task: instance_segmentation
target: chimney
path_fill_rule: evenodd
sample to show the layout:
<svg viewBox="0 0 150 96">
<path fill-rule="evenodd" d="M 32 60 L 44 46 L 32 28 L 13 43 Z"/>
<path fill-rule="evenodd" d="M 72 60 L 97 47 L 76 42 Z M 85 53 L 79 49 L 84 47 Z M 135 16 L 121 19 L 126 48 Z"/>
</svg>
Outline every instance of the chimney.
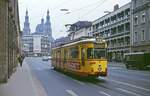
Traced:
<svg viewBox="0 0 150 96">
<path fill-rule="evenodd" d="M 114 11 L 118 10 L 119 9 L 119 5 L 117 3 L 114 7 Z"/>
</svg>

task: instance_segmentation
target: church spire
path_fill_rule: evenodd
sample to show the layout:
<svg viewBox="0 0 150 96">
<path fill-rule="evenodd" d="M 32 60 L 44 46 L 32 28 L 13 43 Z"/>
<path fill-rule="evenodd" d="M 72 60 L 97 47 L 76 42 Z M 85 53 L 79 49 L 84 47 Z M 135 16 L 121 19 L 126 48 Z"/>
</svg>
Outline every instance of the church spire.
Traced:
<svg viewBox="0 0 150 96">
<path fill-rule="evenodd" d="M 44 19 L 42 18 L 41 20 L 41 24 L 44 24 Z"/>
<path fill-rule="evenodd" d="M 47 11 L 46 22 L 46 23 L 50 23 L 50 20 L 49 9 Z"/>
<path fill-rule="evenodd" d="M 51 27 L 50 14 L 49 10 L 47 10 L 47 13 L 45 25 L 45 35 L 46 33 L 49 37 L 50 39 L 52 36 L 52 31 Z"/>
<path fill-rule="evenodd" d="M 47 15 L 49 15 L 49 8 L 47 11 Z"/>
<path fill-rule="evenodd" d="M 30 33 L 30 25 L 29 21 L 28 10 L 26 10 L 25 20 L 24 25 L 23 31 L 23 35 L 29 35 Z"/>
<path fill-rule="evenodd" d="M 28 10 L 26 10 L 25 22 L 29 22 Z"/>
<path fill-rule="evenodd" d="M 28 10 L 26 10 L 26 16 L 28 16 Z"/>
</svg>

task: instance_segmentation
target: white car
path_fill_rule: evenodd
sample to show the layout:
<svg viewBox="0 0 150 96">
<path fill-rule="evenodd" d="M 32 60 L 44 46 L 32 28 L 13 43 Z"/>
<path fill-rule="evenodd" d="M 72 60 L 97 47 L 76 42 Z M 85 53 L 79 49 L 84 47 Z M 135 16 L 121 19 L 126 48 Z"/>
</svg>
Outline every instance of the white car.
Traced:
<svg viewBox="0 0 150 96">
<path fill-rule="evenodd" d="M 48 61 L 49 60 L 47 56 L 43 56 L 42 59 L 44 61 Z"/>
<path fill-rule="evenodd" d="M 53 58 L 50 56 L 48 56 L 48 60 L 51 60 Z"/>
<path fill-rule="evenodd" d="M 42 59 L 44 61 L 46 61 L 51 60 L 51 56 L 43 56 Z"/>
</svg>

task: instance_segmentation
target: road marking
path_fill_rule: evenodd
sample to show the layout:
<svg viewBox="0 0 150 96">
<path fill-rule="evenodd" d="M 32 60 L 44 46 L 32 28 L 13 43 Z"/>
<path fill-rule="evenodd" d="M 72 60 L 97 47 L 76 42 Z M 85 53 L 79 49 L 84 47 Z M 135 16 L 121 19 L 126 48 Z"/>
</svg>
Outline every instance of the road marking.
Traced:
<svg viewBox="0 0 150 96">
<path fill-rule="evenodd" d="M 150 92 L 150 89 L 145 88 L 135 85 L 129 83 L 118 81 L 112 80 L 108 80 L 119 84 L 120 84 L 132 87 L 146 91 Z"/>
<path fill-rule="evenodd" d="M 137 96 L 143 96 L 141 95 L 130 91 L 120 88 L 116 88 L 117 90 L 131 94 Z"/>
<path fill-rule="evenodd" d="M 97 89 L 101 88 L 99 86 L 91 83 L 86 83 L 89 85 L 93 87 L 96 87 Z"/>
<path fill-rule="evenodd" d="M 99 91 L 99 93 L 107 96 L 112 96 L 102 91 Z"/>
<path fill-rule="evenodd" d="M 74 80 L 72 81 L 74 81 L 79 84 L 81 85 L 85 85 L 86 84 L 80 81 L 72 79 Z"/>
<path fill-rule="evenodd" d="M 39 67 L 37 67 L 36 70 L 41 71 L 39 70 L 43 70 Z"/>
<path fill-rule="evenodd" d="M 76 93 L 71 90 L 64 90 L 71 96 L 78 96 Z"/>
<path fill-rule="evenodd" d="M 107 78 L 103 77 L 105 78 L 99 77 L 99 79 L 107 80 L 110 81 L 120 84 L 132 87 L 142 90 L 150 92 L 150 89 L 149 89 L 139 86 L 132 84 L 128 83 L 115 80 L 110 80 L 110 79 L 106 77 Z"/>
<path fill-rule="evenodd" d="M 141 78 L 137 80 L 148 82 L 150 82 L 150 80 L 142 78 Z M 118 74 L 116 74 L 112 73 L 111 76 L 118 76 Z M 122 75 L 118 77 L 124 77 L 125 75 L 124 76 Z"/>
</svg>

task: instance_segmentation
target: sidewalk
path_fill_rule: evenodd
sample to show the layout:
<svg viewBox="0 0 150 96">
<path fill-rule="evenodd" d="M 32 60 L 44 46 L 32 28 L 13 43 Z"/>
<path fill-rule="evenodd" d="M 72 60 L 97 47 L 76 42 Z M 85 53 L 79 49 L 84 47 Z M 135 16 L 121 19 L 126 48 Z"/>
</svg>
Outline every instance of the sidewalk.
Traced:
<svg viewBox="0 0 150 96">
<path fill-rule="evenodd" d="M 45 91 L 44 89 L 36 78 L 33 76 L 32 75 L 29 67 L 28 64 L 27 65 L 25 61 L 21 69 L 20 65 L 17 69 L 17 70 L 8 81 L 8 83 L 2 84 L 0 86 L 0 96 L 47 96 Z"/>
</svg>

